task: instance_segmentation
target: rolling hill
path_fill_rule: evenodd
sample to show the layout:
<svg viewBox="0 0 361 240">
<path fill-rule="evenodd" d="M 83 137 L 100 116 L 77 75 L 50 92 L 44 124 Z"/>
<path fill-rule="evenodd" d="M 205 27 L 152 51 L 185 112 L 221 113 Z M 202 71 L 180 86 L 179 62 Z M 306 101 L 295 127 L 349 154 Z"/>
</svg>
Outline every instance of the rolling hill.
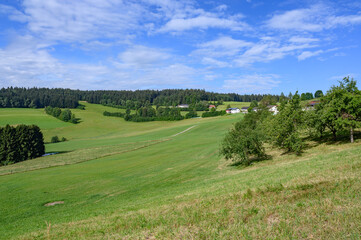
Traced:
<svg viewBox="0 0 361 240">
<path fill-rule="evenodd" d="M 47 143 L 52 136 L 66 137 L 69 141 L 46 145 L 46 152 L 58 152 L 56 154 L 0 168 L 0 238 L 31 239 L 221 239 L 278 239 L 282 238 L 349 239 L 359 239 L 361 232 L 361 187 L 360 180 L 361 158 L 361 141 L 351 144 L 340 142 L 333 144 L 318 144 L 310 142 L 308 148 L 302 156 L 288 155 L 274 149 L 269 149 L 272 159 L 256 163 L 246 168 L 232 166 L 219 155 L 218 150 L 223 137 L 232 124 L 242 118 L 242 114 L 219 117 L 190 119 L 176 122 L 151 122 L 143 123 L 127 122 L 120 118 L 102 116 L 103 111 L 113 111 L 115 109 L 94 104 L 84 103 L 86 110 L 72 110 L 82 121 L 78 124 L 65 123 L 45 114 L 42 109 L 0 109 L 0 125 L 11 124 L 37 124 L 43 131 Z M 56 202 L 61 203 L 51 206 L 45 204 Z"/>
</svg>

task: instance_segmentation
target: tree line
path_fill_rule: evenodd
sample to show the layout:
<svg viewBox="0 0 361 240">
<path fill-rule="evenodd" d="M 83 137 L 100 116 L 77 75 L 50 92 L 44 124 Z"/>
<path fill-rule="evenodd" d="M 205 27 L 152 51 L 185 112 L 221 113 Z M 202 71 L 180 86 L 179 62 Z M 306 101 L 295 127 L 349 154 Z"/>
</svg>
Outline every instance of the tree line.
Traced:
<svg viewBox="0 0 361 240">
<path fill-rule="evenodd" d="M 233 128 L 227 133 L 221 145 L 220 152 L 226 159 L 230 159 L 240 164 L 249 165 L 252 161 L 262 159 L 267 157 L 264 145 L 267 143 L 275 147 L 282 149 L 287 152 L 292 152 L 297 154 L 301 154 L 305 147 L 305 139 L 311 138 L 317 141 L 329 141 L 328 135 L 331 135 L 333 140 L 341 136 L 349 136 L 350 142 L 354 142 L 354 133 L 356 128 L 361 127 L 361 91 L 357 88 L 355 80 L 347 77 L 340 81 L 338 86 L 332 86 L 328 92 L 320 97 L 320 102 L 313 109 L 302 107 L 301 102 L 301 97 L 297 92 L 289 98 L 285 97 L 280 100 L 279 113 L 274 115 L 268 111 L 267 105 L 259 103 L 257 111 L 248 112 L 241 121 L 235 124 Z"/>
<path fill-rule="evenodd" d="M 179 108 L 159 107 L 156 109 L 150 106 L 146 107 L 141 107 L 133 114 L 131 114 L 131 110 L 127 109 L 125 113 L 122 113 L 118 112 L 112 113 L 106 111 L 102 114 L 105 116 L 110 116 L 121 117 L 125 119 L 127 121 L 139 122 L 158 121 L 172 121 L 181 120 L 185 118 L 181 115 Z"/>
<path fill-rule="evenodd" d="M 131 114 L 131 110 L 127 109 L 125 113 L 117 112 L 112 112 L 104 111 L 102 115 L 107 116 L 119 117 L 123 118 L 127 121 L 139 122 L 158 121 L 175 121 L 192 118 L 198 117 L 196 109 L 190 109 L 186 115 L 184 116 L 181 115 L 181 108 L 160 107 L 156 108 L 151 107 L 141 107 L 133 114 Z M 222 116 L 226 114 L 226 110 L 220 111 L 216 111 L 215 107 L 209 111 L 208 107 L 206 112 L 202 113 L 203 118 L 209 117 Z"/>
<path fill-rule="evenodd" d="M 79 105 L 78 101 L 81 96 L 76 92 L 72 90 L 68 89 L 54 88 L 56 89 L 42 88 L 16 88 L 10 87 L 0 89 L 0 108 L 43 108 L 47 106 L 57 107 L 62 108 L 75 108 Z"/>
<path fill-rule="evenodd" d="M 38 126 L 34 125 L 19 125 L 15 127 L 8 125 L 4 127 L 0 127 L 0 165 L 6 165 L 18 162 L 39 157 L 45 154 L 45 149 L 44 144 L 43 135 Z"/>
<path fill-rule="evenodd" d="M 86 101 L 90 103 L 100 104 L 115 107 L 134 110 L 152 105 L 159 106 L 175 106 L 179 104 L 191 104 L 198 109 L 203 110 L 204 106 L 198 103 L 204 101 L 208 102 L 212 101 L 217 102 L 227 101 L 248 102 L 255 100 L 259 101 L 266 95 L 258 94 L 252 94 L 220 93 L 209 92 L 199 89 L 176 89 L 154 90 L 138 90 L 134 91 L 122 90 L 118 91 L 112 90 L 102 90 L 90 91 L 76 90 L 57 88 L 52 89 L 46 88 L 26 88 L 11 87 L 0 89 L 0 108 L 43 108 L 47 106 L 63 108 L 77 108 L 79 105 L 78 101 Z M 271 95 L 278 99 L 278 95 Z"/>
<path fill-rule="evenodd" d="M 72 113 L 70 109 L 66 109 L 62 110 L 60 108 L 56 107 L 54 108 L 50 106 L 45 107 L 45 111 L 47 114 L 55 117 L 62 121 L 67 122 L 73 123 L 75 124 L 79 123 L 79 118 L 76 118 L 74 114 Z"/>
</svg>

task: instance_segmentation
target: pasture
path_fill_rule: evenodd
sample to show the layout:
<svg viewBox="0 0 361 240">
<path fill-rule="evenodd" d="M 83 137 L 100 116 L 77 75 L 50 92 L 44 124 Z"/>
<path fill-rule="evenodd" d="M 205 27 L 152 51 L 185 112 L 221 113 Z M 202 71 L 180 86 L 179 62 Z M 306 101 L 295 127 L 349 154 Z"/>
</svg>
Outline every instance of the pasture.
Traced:
<svg viewBox="0 0 361 240">
<path fill-rule="evenodd" d="M 311 144 L 302 156 L 288 155 L 276 150 L 270 150 L 272 158 L 245 168 L 231 166 L 219 156 L 218 151 L 223 136 L 232 125 L 241 118 L 242 114 L 208 118 L 199 118 L 173 122 L 151 122 L 143 123 L 127 122 L 120 118 L 102 116 L 103 111 L 116 112 L 117 109 L 83 102 L 87 110 L 72 110 L 82 121 L 78 124 L 65 123 L 45 114 L 42 109 L 0 109 L 0 125 L 25 123 L 39 125 L 45 135 L 45 141 L 49 142 L 52 136 L 66 137 L 69 141 L 53 144 L 46 144 L 46 151 L 60 153 L 0 168 L 0 239 L 123 239 L 218 239 L 313 238 L 318 239 L 341 238 L 358 239 L 361 233 L 361 186 L 360 181 L 361 159 L 361 141 L 351 144 Z M 43 205 L 61 200 L 63 204 L 48 206 Z"/>
</svg>

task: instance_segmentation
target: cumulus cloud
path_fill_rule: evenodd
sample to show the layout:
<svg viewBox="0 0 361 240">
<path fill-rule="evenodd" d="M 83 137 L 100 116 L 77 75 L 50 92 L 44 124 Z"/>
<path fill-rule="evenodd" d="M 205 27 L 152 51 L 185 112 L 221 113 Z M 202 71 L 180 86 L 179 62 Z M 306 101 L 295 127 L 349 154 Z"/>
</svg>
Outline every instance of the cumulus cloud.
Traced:
<svg viewBox="0 0 361 240">
<path fill-rule="evenodd" d="M 48 50 L 41 45 L 31 36 L 18 36 L 13 42 L 13 43 L 6 48 L 0 49 L 0 72 L 2 81 L 6 81 L 2 83 L 3 86 L 20 85 L 34 86 L 38 84 L 41 79 L 45 78 L 54 79 L 59 78 L 62 70 L 62 67 L 58 60 L 52 57 L 48 52 Z"/>
<path fill-rule="evenodd" d="M 24 0 L 22 5 L 24 9 L 23 12 L 13 9 L 6 10 L 12 12 L 8 15 L 10 19 L 19 21 L 26 22 L 29 30 L 34 34 L 38 35 L 44 39 L 69 42 L 78 41 L 84 41 L 101 37 L 114 37 L 121 38 L 127 32 L 136 30 L 140 28 L 140 22 L 148 15 L 143 15 L 144 11 L 144 7 L 140 4 L 124 1 L 113 1 L 109 0 L 99 1 L 88 0 L 78 1 L 47 0 L 48 1 L 28 0 Z M 2 5 L 0 8 L 3 12 L 5 7 Z"/>
</svg>

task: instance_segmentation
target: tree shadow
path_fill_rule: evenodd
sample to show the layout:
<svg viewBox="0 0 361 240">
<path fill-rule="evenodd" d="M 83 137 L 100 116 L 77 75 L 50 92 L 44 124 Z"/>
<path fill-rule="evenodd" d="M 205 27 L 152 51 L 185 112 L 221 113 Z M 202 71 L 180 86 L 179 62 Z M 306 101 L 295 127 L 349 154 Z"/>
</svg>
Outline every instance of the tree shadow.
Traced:
<svg viewBox="0 0 361 240">
<path fill-rule="evenodd" d="M 233 162 L 227 166 L 234 167 L 240 167 L 244 168 L 250 166 L 255 163 L 258 162 L 269 160 L 271 160 L 274 158 L 270 155 L 266 155 L 260 157 L 254 156 L 255 157 L 250 157 L 249 161 L 247 163 L 240 161 Z"/>
<path fill-rule="evenodd" d="M 303 138 L 304 142 L 306 143 L 304 149 L 310 149 L 314 147 L 316 147 L 322 144 L 331 145 L 340 145 L 352 143 L 350 141 L 350 135 L 346 132 L 342 132 L 334 138 L 334 137 L 331 133 L 327 132 L 321 137 L 310 136 Z M 357 139 L 361 139 L 361 132 L 356 132 L 355 131 L 354 136 L 355 142 Z"/>
</svg>

